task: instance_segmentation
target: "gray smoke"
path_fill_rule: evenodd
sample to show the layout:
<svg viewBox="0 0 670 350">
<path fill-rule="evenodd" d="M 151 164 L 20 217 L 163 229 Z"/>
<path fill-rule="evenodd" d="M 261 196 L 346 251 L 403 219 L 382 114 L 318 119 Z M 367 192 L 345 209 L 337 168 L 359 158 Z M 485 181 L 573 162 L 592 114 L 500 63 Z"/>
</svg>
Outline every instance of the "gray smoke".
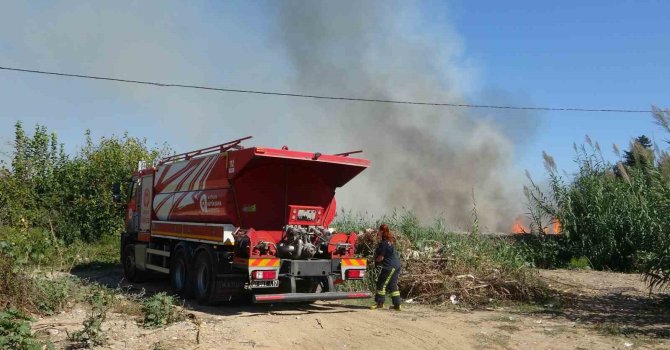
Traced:
<svg viewBox="0 0 670 350">
<path fill-rule="evenodd" d="M 471 224 L 474 192 L 481 225 L 488 230 L 509 230 L 512 220 L 522 210 L 513 163 L 514 143 L 500 130 L 493 116 L 477 115 L 465 109 L 357 102 L 344 105 L 340 102 L 326 103 L 319 101 L 300 117 L 305 129 L 323 141 L 363 148 L 365 156 L 372 160 L 372 167 L 362 176 L 343 189 L 339 198 L 348 207 L 377 214 L 401 207 L 414 210 L 420 218 L 428 219 L 440 216 L 456 228 L 467 228 Z M 396 99 L 466 103 L 465 97 L 474 75 L 463 61 L 461 44 L 456 34 L 432 34 L 429 28 L 419 28 L 420 18 L 415 9 L 403 2 L 353 2 L 283 1 L 279 12 L 280 38 L 295 69 L 295 90 L 310 94 L 336 95 L 391 100 Z"/>
</svg>

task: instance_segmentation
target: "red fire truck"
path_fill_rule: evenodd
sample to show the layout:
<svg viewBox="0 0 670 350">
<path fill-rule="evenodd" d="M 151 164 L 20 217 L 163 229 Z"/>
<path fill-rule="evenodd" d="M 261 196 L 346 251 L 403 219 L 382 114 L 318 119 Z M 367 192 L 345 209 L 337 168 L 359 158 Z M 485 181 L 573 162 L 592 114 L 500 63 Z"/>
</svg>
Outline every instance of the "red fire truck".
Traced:
<svg viewBox="0 0 670 350">
<path fill-rule="evenodd" d="M 168 157 L 149 167 L 140 162 L 139 170 L 132 175 L 126 218 L 126 228 L 121 241 L 121 259 L 126 279 L 133 282 L 142 282 L 149 272 L 168 274 L 173 291 L 186 298 L 195 297 L 200 303 L 208 304 L 250 295 L 254 303 L 370 298 L 369 292 L 341 292 L 336 289 L 341 282 L 365 278 L 366 260 L 355 257 L 356 234 L 337 232 L 329 227 L 336 213 L 335 191 L 370 165 L 368 160 L 349 156 L 361 151 L 330 155 L 318 153 L 259 147 L 244 148 L 240 144 L 251 136 L 211 147 Z"/>
</svg>

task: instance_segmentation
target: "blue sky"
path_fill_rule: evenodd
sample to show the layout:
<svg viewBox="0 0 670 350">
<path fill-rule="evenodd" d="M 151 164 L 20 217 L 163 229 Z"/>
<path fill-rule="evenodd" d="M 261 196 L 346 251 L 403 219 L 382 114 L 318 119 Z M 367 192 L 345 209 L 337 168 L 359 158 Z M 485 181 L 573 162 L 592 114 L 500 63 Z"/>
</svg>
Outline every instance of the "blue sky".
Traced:
<svg viewBox="0 0 670 350">
<path fill-rule="evenodd" d="M 338 56 L 346 64 L 357 65 L 355 50 L 375 47 L 359 57 L 367 62 L 351 69 L 355 74 L 324 74 L 322 81 L 299 82 L 303 73 L 281 27 L 286 19 L 296 20 L 292 12 L 308 2 L 283 6 L 270 1 L 185 3 L 174 1 L 114 3 L 17 1 L 6 3 L 0 16 L 0 65 L 134 79 L 175 82 L 246 89 L 272 90 L 366 97 L 378 90 L 394 98 L 527 106 L 648 109 L 652 103 L 666 109 L 669 105 L 670 47 L 670 2 L 662 1 L 425 1 L 394 8 L 392 2 L 365 2 L 340 11 L 333 3 L 323 2 L 337 19 L 327 25 L 350 24 L 353 28 L 325 28 L 338 32 L 322 39 L 354 42 L 315 46 L 314 59 L 323 59 L 322 67 L 339 66 Z M 82 143 L 84 129 L 91 129 L 95 137 L 128 131 L 155 144 L 169 143 L 178 152 L 252 134 L 262 145 L 340 151 L 371 146 L 367 143 L 332 130 L 322 122 L 349 113 L 366 113 L 366 108 L 336 102 L 297 101 L 286 98 L 167 89 L 46 77 L 0 71 L 0 150 L 7 151 L 15 121 L 21 119 L 28 128 L 37 123 L 48 125 L 72 151 Z M 398 108 L 400 112 L 420 122 L 435 122 L 435 128 L 456 129 L 436 136 L 443 146 L 453 139 L 487 135 L 498 145 L 513 144 L 511 166 L 503 164 L 504 172 L 517 176 L 527 168 L 536 179 L 544 176 L 541 154 L 543 150 L 554 156 L 560 168 L 572 171 L 572 142 L 582 143 L 586 134 L 599 143 L 612 160 L 611 144 L 625 146 L 631 138 L 644 133 L 659 142 L 666 138 L 648 114 L 434 110 L 427 107 Z M 492 120 L 500 131 L 473 131 L 476 125 L 457 118 L 464 113 L 470 118 Z M 357 89 L 359 75 L 369 74 L 376 80 Z M 432 94 L 433 73 L 440 85 L 440 92 Z M 309 116 L 320 116 L 317 122 L 309 123 Z M 380 58 L 380 67 L 374 67 L 375 57 Z"/>
<path fill-rule="evenodd" d="M 670 91 L 667 87 L 670 74 L 670 23 L 667 16 L 670 10 L 670 3 L 665 1 L 485 1 L 449 2 L 448 7 L 456 27 L 466 42 L 468 55 L 480 69 L 481 86 L 505 91 L 515 97 L 510 103 L 529 104 L 533 106 L 639 109 L 646 109 L 653 104 L 666 109 L 670 103 Z M 586 134 L 600 143 L 606 156 L 614 158 L 611 145 L 616 143 L 624 148 L 632 137 L 645 134 L 660 143 L 667 138 L 647 114 L 630 114 L 545 112 L 540 114 L 539 131 L 530 137 L 534 140 L 519 151 L 520 164 L 538 175 L 543 173 L 541 151 L 545 150 L 556 158 L 559 166 L 568 170 L 572 169 L 572 142 L 582 143 Z"/>
</svg>

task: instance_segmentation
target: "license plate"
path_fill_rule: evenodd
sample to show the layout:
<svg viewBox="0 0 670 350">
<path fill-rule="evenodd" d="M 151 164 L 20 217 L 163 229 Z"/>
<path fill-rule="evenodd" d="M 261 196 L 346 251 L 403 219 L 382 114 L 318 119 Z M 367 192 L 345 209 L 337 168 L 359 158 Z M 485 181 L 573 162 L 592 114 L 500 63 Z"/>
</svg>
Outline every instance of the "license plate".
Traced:
<svg viewBox="0 0 670 350">
<path fill-rule="evenodd" d="M 274 288 L 279 286 L 279 281 L 277 280 L 273 280 L 271 281 L 251 281 L 250 283 L 250 287 L 253 288 Z"/>
</svg>

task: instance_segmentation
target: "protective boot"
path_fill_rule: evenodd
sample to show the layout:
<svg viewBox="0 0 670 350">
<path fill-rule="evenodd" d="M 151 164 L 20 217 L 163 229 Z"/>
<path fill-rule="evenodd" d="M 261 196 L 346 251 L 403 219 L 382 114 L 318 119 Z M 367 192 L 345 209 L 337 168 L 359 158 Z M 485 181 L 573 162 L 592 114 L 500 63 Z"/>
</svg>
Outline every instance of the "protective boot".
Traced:
<svg viewBox="0 0 670 350">
<path fill-rule="evenodd" d="M 377 304 L 373 304 L 370 308 L 371 310 L 382 309 L 383 309 L 383 303 L 375 303 Z"/>
</svg>

